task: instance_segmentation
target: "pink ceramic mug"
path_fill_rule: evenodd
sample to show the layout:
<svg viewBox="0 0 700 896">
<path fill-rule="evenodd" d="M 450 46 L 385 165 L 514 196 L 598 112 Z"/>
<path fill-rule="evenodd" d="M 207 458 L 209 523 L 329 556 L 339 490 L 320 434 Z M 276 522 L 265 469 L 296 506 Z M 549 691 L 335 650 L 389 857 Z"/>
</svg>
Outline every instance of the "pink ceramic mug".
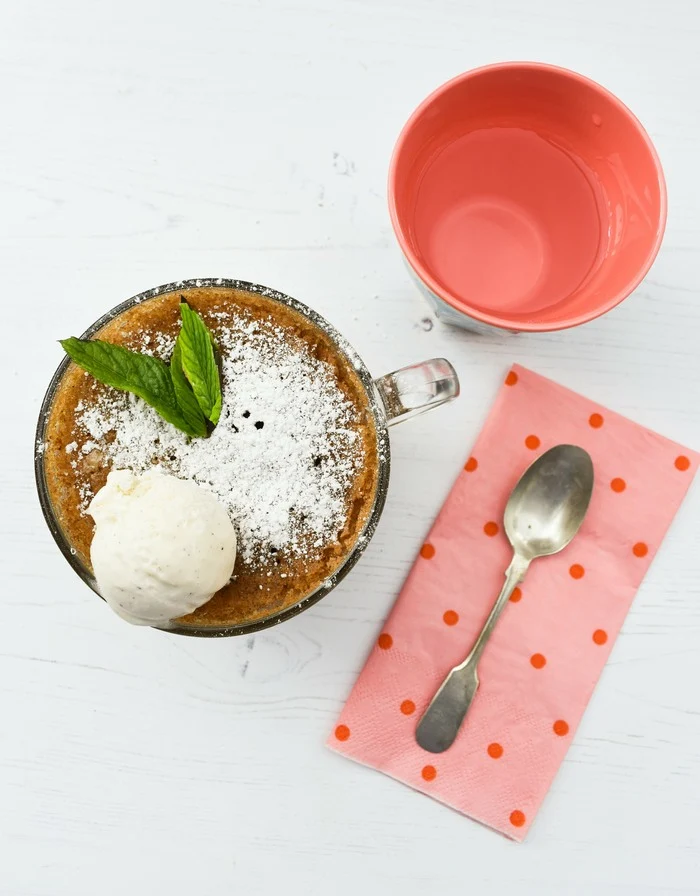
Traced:
<svg viewBox="0 0 700 896">
<path fill-rule="evenodd" d="M 595 82 L 565 69 L 537 63 L 504 63 L 472 70 L 446 83 L 427 98 L 410 117 L 398 140 L 389 171 L 389 206 L 394 230 L 416 281 L 441 319 L 471 329 L 501 328 L 513 331 L 550 331 L 585 323 L 615 307 L 637 287 L 651 266 L 661 244 L 666 218 L 666 192 L 661 164 L 647 133 L 625 104 Z"/>
</svg>

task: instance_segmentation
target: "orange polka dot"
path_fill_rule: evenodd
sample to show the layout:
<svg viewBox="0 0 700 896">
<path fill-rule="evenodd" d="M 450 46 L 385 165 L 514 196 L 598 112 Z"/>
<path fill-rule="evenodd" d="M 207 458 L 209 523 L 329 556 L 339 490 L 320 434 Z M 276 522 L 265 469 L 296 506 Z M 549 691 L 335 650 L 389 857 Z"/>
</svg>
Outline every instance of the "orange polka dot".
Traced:
<svg viewBox="0 0 700 896">
<path fill-rule="evenodd" d="M 511 370 L 507 375 L 505 380 L 505 384 L 509 386 L 515 385 L 518 381 L 518 376 L 516 372 Z"/>
<path fill-rule="evenodd" d="M 623 492 L 626 488 L 626 483 L 624 479 L 617 477 L 611 480 L 610 486 L 613 491 L 617 493 Z"/>
<path fill-rule="evenodd" d="M 457 612 L 453 610 L 447 610 L 443 615 L 443 619 L 444 623 L 450 626 L 456 625 L 459 620 L 459 616 Z"/>
<path fill-rule="evenodd" d="M 566 736 L 569 731 L 569 726 L 567 722 L 563 720 L 556 720 L 553 725 L 553 730 L 555 734 L 561 737 Z"/>
<path fill-rule="evenodd" d="M 688 457 L 683 455 L 679 455 L 675 460 L 675 467 L 681 471 L 685 471 L 689 469 L 690 465 L 690 461 Z"/>
<path fill-rule="evenodd" d="M 594 428 L 599 428 L 603 426 L 604 420 L 603 416 L 598 413 L 592 413 L 589 418 L 589 425 Z"/>
<path fill-rule="evenodd" d="M 400 708 L 401 712 L 405 715 L 411 715 L 415 710 L 415 705 L 413 701 L 409 700 L 404 700 L 401 704 Z"/>
<path fill-rule="evenodd" d="M 525 444 L 527 448 L 531 450 L 535 450 L 539 447 L 541 443 L 539 438 L 535 435 L 528 435 L 525 440 Z"/>
<path fill-rule="evenodd" d="M 430 781 L 434 780 L 437 775 L 437 772 L 434 766 L 430 765 L 425 765 L 420 773 L 425 781 Z"/>
<path fill-rule="evenodd" d="M 478 466 L 478 462 L 475 457 L 470 457 L 465 464 L 464 469 L 468 472 L 472 472 L 476 470 Z"/>
<path fill-rule="evenodd" d="M 646 556 L 648 552 L 648 546 L 643 542 L 639 542 L 634 545 L 632 550 L 634 555 L 641 558 Z"/>
<path fill-rule="evenodd" d="M 488 745 L 487 750 L 488 755 L 493 759 L 497 759 L 502 756 L 504 751 L 502 745 L 495 742 Z"/>
<path fill-rule="evenodd" d="M 585 575 L 585 571 L 584 567 L 579 564 L 573 564 L 570 568 L 569 572 L 572 578 L 577 579 L 581 579 Z"/>
<path fill-rule="evenodd" d="M 336 727 L 335 732 L 335 736 L 337 740 L 342 741 L 347 741 L 350 736 L 350 729 L 345 724 L 341 724 Z"/>
<path fill-rule="evenodd" d="M 379 647 L 384 650 L 390 649 L 393 643 L 393 639 L 390 634 L 386 633 L 382 633 L 379 637 L 377 642 Z"/>
<path fill-rule="evenodd" d="M 525 823 L 526 818 L 523 812 L 519 810 L 514 810 L 510 815 L 510 821 L 513 826 L 518 827 L 522 827 Z"/>
<path fill-rule="evenodd" d="M 497 523 L 493 521 L 490 521 L 485 524 L 483 528 L 484 532 L 487 536 L 492 537 L 497 535 L 499 531 L 499 527 Z"/>
<path fill-rule="evenodd" d="M 541 653 L 536 653 L 531 656 L 530 661 L 531 664 L 534 668 L 539 669 L 543 668 L 546 664 L 546 658 Z"/>
<path fill-rule="evenodd" d="M 510 601 L 515 602 L 519 602 L 522 597 L 522 591 L 520 587 L 516 587 L 513 592 L 510 598 Z"/>
<path fill-rule="evenodd" d="M 607 642 L 608 636 L 606 632 L 601 629 L 599 629 L 593 632 L 592 638 L 594 642 L 598 645 L 602 645 Z"/>
<path fill-rule="evenodd" d="M 425 543 L 420 550 L 420 556 L 426 559 L 432 559 L 436 552 L 435 547 L 429 543 Z"/>
</svg>

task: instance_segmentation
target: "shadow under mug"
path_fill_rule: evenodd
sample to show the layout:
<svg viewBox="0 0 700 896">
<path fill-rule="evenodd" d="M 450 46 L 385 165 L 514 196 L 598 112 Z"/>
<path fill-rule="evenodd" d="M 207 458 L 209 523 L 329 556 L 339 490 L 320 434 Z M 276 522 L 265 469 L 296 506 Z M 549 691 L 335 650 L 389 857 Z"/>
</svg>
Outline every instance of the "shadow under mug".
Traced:
<svg viewBox="0 0 700 896">
<path fill-rule="evenodd" d="M 112 309 L 88 328 L 81 338 L 94 338 L 105 325 L 133 306 L 165 294 L 195 288 L 227 288 L 263 295 L 266 299 L 291 308 L 330 337 L 338 353 L 346 358 L 361 381 L 375 425 L 379 466 L 375 498 L 366 523 L 352 549 L 333 573 L 311 593 L 292 606 L 261 620 L 245 624 L 218 627 L 177 624 L 162 630 L 181 635 L 215 637 L 248 634 L 280 623 L 295 616 L 327 595 L 348 573 L 360 558 L 375 531 L 386 500 L 390 473 L 390 449 L 388 427 L 450 401 L 459 395 L 459 381 L 455 370 L 447 360 L 437 358 L 413 365 L 374 379 L 360 357 L 339 332 L 321 316 L 297 300 L 267 287 L 239 280 L 214 278 L 181 281 L 160 286 L 135 296 Z M 54 397 L 70 362 L 67 356 L 56 370 L 42 403 L 36 431 L 35 474 L 39 498 L 44 517 L 53 537 L 64 556 L 79 577 L 99 596 L 99 590 L 95 577 L 74 551 L 53 507 L 47 484 L 43 450 L 48 422 Z"/>
<path fill-rule="evenodd" d="M 418 286 L 441 320 L 473 330 L 548 331 L 572 327 L 594 319 L 623 301 L 643 279 L 660 248 L 666 220 L 666 191 L 661 165 L 650 138 L 630 110 L 609 91 L 579 74 L 547 64 L 512 62 L 487 66 L 462 74 L 437 89 L 415 110 L 398 138 L 390 168 L 388 193 L 393 229 Z"/>
</svg>

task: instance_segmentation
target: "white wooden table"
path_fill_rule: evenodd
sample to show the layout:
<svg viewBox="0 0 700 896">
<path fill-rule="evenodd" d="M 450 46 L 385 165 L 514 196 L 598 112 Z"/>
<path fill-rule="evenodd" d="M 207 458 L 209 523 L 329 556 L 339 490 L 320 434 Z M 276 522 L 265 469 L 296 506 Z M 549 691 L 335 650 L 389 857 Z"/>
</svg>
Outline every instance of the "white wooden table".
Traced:
<svg viewBox="0 0 700 896">
<path fill-rule="evenodd" d="M 526 844 L 518 846 L 401 785 L 331 754 L 322 745 L 412 561 L 482 422 L 505 370 L 514 359 L 693 447 L 700 447 L 700 6 L 690 0 L 527 0 L 322 0 L 119 2 L 24 0 L 0 11 L 0 202 L 3 285 L 0 561 L 0 893 L 4 896 L 115 896 L 123 894 L 455 894 L 700 894 L 700 486 L 692 490 L 640 592 L 567 758 Z M 33 429 L 43 390 L 61 355 L 56 339 L 79 332 L 109 306 L 151 285 L 196 276 L 233 276 L 274 286 L 317 308 L 351 339 L 377 374 L 423 357 L 446 355 L 457 367 L 464 385 L 461 401 L 393 432 L 394 470 L 388 506 L 375 539 L 352 576 L 317 607 L 269 634 L 214 642 L 183 639 L 123 625 L 78 581 L 55 547 L 40 515 L 31 472 Z M 389 227 L 384 181 L 393 141 L 412 108 L 436 85 L 469 67 L 508 58 L 547 60 L 584 72 L 616 92 L 645 122 L 665 164 L 671 202 L 666 241 L 653 271 L 634 297 L 606 318 L 577 331 L 522 338 L 479 338 L 437 325 L 407 280 Z"/>
</svg>

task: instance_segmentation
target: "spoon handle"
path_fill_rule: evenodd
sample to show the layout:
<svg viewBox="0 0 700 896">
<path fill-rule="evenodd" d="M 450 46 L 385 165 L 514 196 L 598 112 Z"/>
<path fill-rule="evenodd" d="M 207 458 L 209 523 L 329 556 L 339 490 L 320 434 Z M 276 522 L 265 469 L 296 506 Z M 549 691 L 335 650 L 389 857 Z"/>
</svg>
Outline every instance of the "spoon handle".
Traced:
<svg viewBox="0 0 700 896">
<path fill-rule="evenodd" d="M 504 585 L 485 622 L 468 656 L 458 668 L 462 668 L 471 665 L 476 666 L 505 606 L 508 602 L 517 585 L 522 581 L 528 568 L 530 561 L 523 558 L 515 553 L 513 559 L 506 572 Z"/>
<path fill-rule="evenodd" d="M 416 739 L 419 745 L 428 752 L 440 753 L 448 749 L 454 741 L 476 694 L 479 684 L 477 669 L 479 659 L 502 611 L 517 585 L 525 575 L 529 562 L 515 555 L 506 573 L 506 581 L 488 617 L 469 654 L 464 661 L 449 672 L 419 722 L 416 731 Z"/>
</svg>

